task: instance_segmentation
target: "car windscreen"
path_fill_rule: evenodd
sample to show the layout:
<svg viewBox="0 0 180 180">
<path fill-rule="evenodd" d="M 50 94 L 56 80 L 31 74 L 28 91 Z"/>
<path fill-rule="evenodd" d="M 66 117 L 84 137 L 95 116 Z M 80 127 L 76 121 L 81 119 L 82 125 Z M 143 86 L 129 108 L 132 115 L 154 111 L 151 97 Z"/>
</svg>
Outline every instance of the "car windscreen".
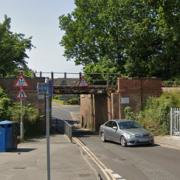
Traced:
<svg viewBox="0 0 180 180">
<path fill-rule="evenodd" d="M 122 129 L 128 129 L 137 128 L 141 128 L 141 127 L 137 122 L 133 121 L 127 121 L 123 122 L 118 122 L 119 128 Z"/>
</svg>

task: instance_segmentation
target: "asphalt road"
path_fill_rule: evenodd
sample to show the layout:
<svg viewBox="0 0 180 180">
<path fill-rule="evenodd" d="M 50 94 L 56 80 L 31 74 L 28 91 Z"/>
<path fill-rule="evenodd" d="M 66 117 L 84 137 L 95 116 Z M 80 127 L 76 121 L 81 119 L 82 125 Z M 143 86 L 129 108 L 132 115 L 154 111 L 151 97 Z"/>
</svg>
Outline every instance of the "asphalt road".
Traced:
<svg viewBox="0 0 180 180">
<path fill-rule="evenodd" d="M 120 175 L 127 180 L 180 180 L 180 151 L 161 147 L 157 145 L 152 147 L 150 146 L 126 147 L 122 147 L 118 144 L 113 143 L 109 142 L 103 143 L 96 134 L 92 136 L 82 137 L 81 140 L 107 167 Z"/>
<path fill-rule="evenodd" d="M 102 163 L 104 163 L 107 168 L 118 174 L 127 180 L 180 180 L 180 151 L 172 149 L 161 147 L 157 145 L 155 146 L 149 146 L 127 147 L 122 147 L 118 144 L 109 142 L 105 143 L 101 142 L 100 138 L 96 135 L 87 135 L 79 138 L 97 157 Z M 79 113 L 79 106 L 61 106 L 54 104 L 53 107 L 53 115 L 59 118 L 60 117 L 63 119 L 72 118 L 71 113 Z"/>
<path fill-rule="evenodd" d="M 79 105 L 61 105 L 57 103 L 53 102 L 52 107 L 52 114 L 53 118 L 56 118 L 64 120 L 78 120 L 79 111 L 80 109 Z"/>
</svg>

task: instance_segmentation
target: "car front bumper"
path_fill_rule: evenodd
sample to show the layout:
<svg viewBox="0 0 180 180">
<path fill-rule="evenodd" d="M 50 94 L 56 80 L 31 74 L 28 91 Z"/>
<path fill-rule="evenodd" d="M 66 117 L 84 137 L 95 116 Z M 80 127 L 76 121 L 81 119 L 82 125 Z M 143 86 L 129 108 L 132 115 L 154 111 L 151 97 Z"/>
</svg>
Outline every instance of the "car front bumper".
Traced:
<svg viewBox="0 0 180 180">
<path fill-rule="evenodd" d="M 150 137 L 146 138 L 137 138 L 127 139 L 127 145 L 134 145 L 149 144 L 153 144 L 154 142 L 154 138 L 153 137 Z"/>
</svg>

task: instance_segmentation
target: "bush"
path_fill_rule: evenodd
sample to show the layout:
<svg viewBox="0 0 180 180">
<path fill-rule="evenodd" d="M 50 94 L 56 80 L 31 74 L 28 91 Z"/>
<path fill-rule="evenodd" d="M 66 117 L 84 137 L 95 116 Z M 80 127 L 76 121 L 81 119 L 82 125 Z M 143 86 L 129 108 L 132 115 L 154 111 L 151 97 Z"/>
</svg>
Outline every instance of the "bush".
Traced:
<svg viewBox="0 0 180 180">
<path fill-rule="evenodd" d="M 128 106 L 124 108 L 124 112 L 126 120 L 127 119 L 132 119 L 132 120 L 136 119 L 136 114 L 133 112 L 131 107 Z"/>
<path fill-rule="evenodd" d="M 163 81 L 163 85 L 169 87 L 175 87 L 180 86 L 180 77 L 176 77 L 174 78 L 173 78 L 169 80 Z"/>
<path fill-rule="evenodd" d="M 12 105 L 11 101 L 10 100 L 5 93 L 1 87 L 0 89 L 0 118 L 1 120 L 5 119 L 9 119 L 10 118 L 10 114 L 11 114 L 10 108 Z"/>
<path fill-rule="evenodd" d="M 35 108 L 30 104 L 23 106 L 23 115 L 24 129 L 24 133 L 25 137 L 31 137 L 39 135 L 43 134 L 42 133 L 40 125 L 40 119 L 38 110 Z M 11 120 L 15 121 L 19 123 L 20 123 L 21 110 L 20 103 L 15 103 L 11 108 Z"/>
<path fill-rule="evenodd" d="M 73 97 L 69 99 L 66 101 L 66 104 L 72 105 L 76 105 L 80 104 L 80 98 L 78 97 Z"/>
<path fill-rule="evenodd" d="M 180 96 L 179 94 L 174 92 L 175 93 L 164 93 L 158 98 L 153 97 L 149 98 L 147 102 L 146 103 L 144 110 L 143 110 L 136 115 L 136 119 L 146 128 L 150 130 L 153 134 L 158 135 L 164 135 L 169 134 L 169 130 L 170 124 L 169 126 L 170 120 L 170 108 L 173 107 L 180 107 Z"/>
</svg>

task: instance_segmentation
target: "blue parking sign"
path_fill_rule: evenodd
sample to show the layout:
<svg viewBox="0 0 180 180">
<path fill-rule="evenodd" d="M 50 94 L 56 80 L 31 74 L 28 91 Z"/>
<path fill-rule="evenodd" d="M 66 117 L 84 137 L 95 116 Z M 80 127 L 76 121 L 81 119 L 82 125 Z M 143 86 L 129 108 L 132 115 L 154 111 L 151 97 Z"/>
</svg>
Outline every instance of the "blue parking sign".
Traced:
<svg viewBox="0 0 180 180">
<path fill-rule="evenodd" d="M 52 97 L 53 93 L 53 83 L 50 79 L 47 83 L 38 83 L 37 85 L 37 89 L 38 95 L 47 95 L 51 97 Z"/>
<path fill-rule="evenodd" d="M 46 83 L 38 83 L 37 85 L 37 89 L 38 95 L 41 95 L 49 93 L 48 92 L 48 84 Z"/>
</svg>

